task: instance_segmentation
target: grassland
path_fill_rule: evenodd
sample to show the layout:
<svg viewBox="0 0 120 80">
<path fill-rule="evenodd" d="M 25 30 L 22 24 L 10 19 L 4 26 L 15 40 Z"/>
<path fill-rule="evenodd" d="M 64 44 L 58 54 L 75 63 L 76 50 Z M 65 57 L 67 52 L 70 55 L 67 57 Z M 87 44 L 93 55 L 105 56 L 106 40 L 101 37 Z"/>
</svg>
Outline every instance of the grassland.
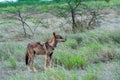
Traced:
<svg viewBox="0 0 120 80">
<path fill-rule="evenodd" d="M 74 34 L 70 32 L 66 32 L 65 30 L 67 29 L 69 30 L 65 25 L 61 26 L 64 28 L 62 28 L 57 25 L 62 25 L 58 23 L 56 25 L 56 22 L 59 22 L 59 19 L 54 16 L 54 20 L 53 20 L 53 16 L 49 18 L 50 14 L 47 18 L 45 17 L 45 19 L 52 21 L 56 21 L 53 23 L 49 23 L 46 25 L 52 25 L 47 27 L 41 27 L 44 25 L 40 25 L 37 29 L 34 34 L 36 34 L 34 36 L 26 38 L 23 35 L 23 30 L 20 23 L 17 21 L 18 20 L 2 18 L 7 14 L 3 14 L 5 9 L 6 10 L 16 11 L 14 10 L 16 9 L 12 6 L 7 7 L 1 7 L 0 9 L 3 10 L 0 15 L 1 19 L 0 24 L 0 80 L 120 80 L 120 34 L 120 26 L 107 27 L 105 28 L 99 27 L 93 30 L 87 30 L 83 32 L 79 32 Z M 33 42 L 38 41 L 42 42 L 43 41 L 47 41 L 52 35 L 53 30 L 61 34 L 62 35 L 67 37 L 67 41 L 63 43 L 60 43 L 55 50 L 53 56 L 53 67 L 48 69 L 44 71 L 43 67 L 44 65 L 44 57 L 43 55 L 37 56 L 36 57 L 34 62 L 38 72 L 28 72 L 25 63 L 24 59 L 26 50 L 26 47 L 29 42 Z M 86 2 L 85 4 L 89 3 L 88 5 L 92 7 L 90 8 L 96 8 L 93 6 L 98 5 L 102 8 L 105 7 L 118 7 L 119 5 L 119 1 L 115 0 L 113 0 L 107 4 L 106 2 L 101 2 L 97 1 L 96 4 L 94 1 L 90 3 Z M 54 5 L 46 3 L 47 4 L 43 5 L 37 6 L 38 11 L 43 12 L 43 15 L 42 13 L 38 15 L 37 16 L 37 17 L 41 16 L 46 16 L 46 12 L 47 13 L 53 9 Z M 33 7 L 33 5 L 27 4 L 25 8 L 22 8 L 23 11 L 29 8 Z M 57 7 L 61 6 L 65 7 L 67 5 L 65 4 L 58 5 L 57 3 L 54 3 Z M 26 21 L 32 25 L 34 24 L 32 22 L 31 24 L 31 19 L 30 19 Z M 30 34 L 29 30 L 27 30 L 27 34 Z M 35 27 L 31 26 L 32 30 L 33 29 Z M 10 13 L 6 13 L 9 15 L 11 15 Z M 35 18 L 36 16 L 35 16 L 31 18 Z M 20 4 L 19 7 L 21 7 Z"/>
<path fill-rule="evenodd" d="M 0 43 L 0 53 L 1 51 L 0 58 L 0 62 L 1 60 L 0 67 L 1 65 L 0 70 L 1 70 L 0 74 L 1 80 L 27 80 L 31 79 L 38 80 L 104 80 L 108 79 L 111 80 L 116 79 L 114 80 L 119 80 L 120 77 L 119 76 L 120 71 L 119 67 L 120 63 L 120 49 L 119 51 L 120 44 L 119 40 L 120 38 L 119 33 L 120 27 L 118 27 L 112 31 L 101 29 L 99 28 L 94 30 L 88 31 L 81 33 L 72 34 L 70 35 L 66 33 L 64 34 L 68 37 L 66 42 L 64 43 L 59 44 L 59 45 L 55 51 L 53 57 L 54 67 L 46 70 L 46 71 L 43 70 L 44 62 L 44 56 L 36 56 L 35 63 L 36 69 L 37 67 L 38 72 L 34 73 L 35 72 L 28 72 L 25 65 L 24 60 L 25 53 L 26 51 L 26 47 L 29 42 L 36 41 L 41 41 L 41 37 L 45 39 L 42 40 L 46 40 L 46 38 L 44 38 L 44 35 L 42 36 L 40 35 L 37 40 L 34 40 L 34 38 L 30 39 L 25 39 L 22 41 L 16 41 L 12 40 L 3 42 Z"/>
</svg>

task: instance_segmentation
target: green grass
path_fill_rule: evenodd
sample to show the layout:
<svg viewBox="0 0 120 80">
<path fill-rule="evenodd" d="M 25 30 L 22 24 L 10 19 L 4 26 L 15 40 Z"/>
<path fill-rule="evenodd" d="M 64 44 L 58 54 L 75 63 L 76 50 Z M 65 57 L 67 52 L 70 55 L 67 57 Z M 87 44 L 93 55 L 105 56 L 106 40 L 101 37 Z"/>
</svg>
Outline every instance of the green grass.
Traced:
<svg viewBox="0 0 120 80">
<path fill-rule="evenodd" d="M 67 39 L 67 40 L 64 44 L 67 46 L 73 48 L 71 49 L 76 49 L 77 47 L 77 41 L 74 39 Z"/>
<path fill-rule="evenodd" d="M 78 54 L 72 53 L 66 50 L 67 51 L 55 51 L 54 60 L 55 64 L 60 65 L 66 68 L 67 69 L 71 69 L 80 68 L 84 69 L 87 63 L 85 56 L 82 54 Z"/>
<path fill-rule="evenodd" d="M 77 74 L 73 71 L 70 72 L 65 70 L 64 68 L 51 68 L 53 69 L 49 69 L 45 71 L 45 75 L 47 75 L 48 79 L 46 80 L 77 80 L 78 78 Z M 45 80 L 44 77 L 43 79 Z"/>
<path fill-rule="evenodd" d="M 21 54 L 25 54 L 25 49 L 23 45 L 15 43 L 16 42 L 9 42 L 7 43 L 2 43 L 0 47 L 1 54 L 0 55 L 0 60 L 9 60 L 12 65 L 16 65 L 16 63 L 14 59 L 14 57 L 16 58 L 20 58 L 21 56 Z M 15 57 L 15 56 L 16 56 L 17 57 Z"/>
<path fill-rule="evenodd" d="M 10 63 L 12 67 L 16 67 L 17 65 L 17 64 L 16 60 L 12 57 L 11 56 L 8 60 Z"/>
<path fill-rule="evenodd" d="M 87 46 L 89 44 L 94 43 L 107 44 L 107 43 L 110 44 L 115 44 L 113 43 L 119 44 L 119 36 L 120 38 L 119 33 L 119 27 L 116 31 L 116 29 L 112 31 L 108 30 L 100 29 L 92 30 L 85 32 L 73 34 L 72 34 L 67 37 L 75 39 L 80 46 Z"/>
<path fill-rule="evenodd" d="M 98 80 L 96 74 L 97 73 L 89 73 L 87 74 L 83 76 L 82 75 L 82 80 Z"/>
</svg>

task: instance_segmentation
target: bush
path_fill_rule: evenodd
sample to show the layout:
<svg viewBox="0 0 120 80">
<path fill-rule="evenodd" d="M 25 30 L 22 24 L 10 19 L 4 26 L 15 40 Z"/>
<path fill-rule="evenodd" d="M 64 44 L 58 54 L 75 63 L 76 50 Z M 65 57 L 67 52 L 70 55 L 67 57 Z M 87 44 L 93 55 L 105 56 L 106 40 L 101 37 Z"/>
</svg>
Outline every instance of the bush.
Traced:
<svg viewBox="0 0 120 80">
<path fill-rule="evenodd" d="M 68 69 L 76 68 L 80 68 L 84 69 L 87 63 L 85 56 L 81 54 L 72 54 L 71 52 L 65 51 L 59 51 L 55 52 L 55 54 L 54 58 L 53 58 L 55 63 L 59 65 L 61 65 Z"/>
<path fill-rule="evenodd" d="M 76 49 L 77 45 L 77 41 L 74 39 L 67 39 L 67 40 L 64 44 L 67 46 L 73 48 L 71 49 Z"/>
</svg>

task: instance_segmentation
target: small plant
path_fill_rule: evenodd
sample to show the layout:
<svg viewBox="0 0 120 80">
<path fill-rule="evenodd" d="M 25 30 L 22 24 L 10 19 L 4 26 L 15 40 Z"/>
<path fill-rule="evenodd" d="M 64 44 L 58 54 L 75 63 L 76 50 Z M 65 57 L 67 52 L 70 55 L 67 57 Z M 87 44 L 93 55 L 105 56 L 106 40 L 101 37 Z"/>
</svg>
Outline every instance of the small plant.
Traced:
<svg viewBox="0 0 120 80">
<path fill-rule="evenodd" d="M 11 56 L 8 60 L 10 63 L 12 67 L 16 67 L 17 65 L 16 60 L 12 57 Z"/>
</svg>

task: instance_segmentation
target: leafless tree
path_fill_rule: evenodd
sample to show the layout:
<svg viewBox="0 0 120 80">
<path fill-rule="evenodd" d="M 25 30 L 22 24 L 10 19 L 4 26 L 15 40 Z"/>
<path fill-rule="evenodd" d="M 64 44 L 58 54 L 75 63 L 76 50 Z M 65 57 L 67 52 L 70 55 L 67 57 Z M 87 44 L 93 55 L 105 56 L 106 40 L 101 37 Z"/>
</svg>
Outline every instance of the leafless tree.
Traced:
<svg viewBox="0 0 120 80">
<path fill-rule="evenodd" d="M 22 25 L 24 32 L 25 38 L 27 35 L 25 25 L 29 28 L 32 34 L 33 34 L 33 32 L 29 25 L 26 23 L 26 18 L 23 17 L 20 10 L 18 10 L 17 13 L 18 19 L 22 24 Z"/>
<path fill-rule="evenodd" d="M 71 27 L 72 25 L 72 32 L 75 33 L 77 29 L 77 31 L 83 31 L 85 29 L 93 29 L 97 24 L 100 20 L 101 18 L 102 20 L 101 15 L 100 13 L 99 15 L 99 9 L 90 9 L 87 4 L 85 4 L 84 5 L 83 0 L 66 0 L 64 1 L 68 4 L 66 5 L 68 6 L 60 8 L 58 11 L 59 16 L 64 17 L 67 23 L 68 21 L 70 25 L 72 23 Z M 110 0 L 105 0 L 108 1 Z M 78 19 L 79 18 L 81 19 Z"/>
<path fill-rule="evenodd" d="M 35 15 L 36 13 L 31 12 L 28 10 L 29 11 L 26 10 L 25 12 L 21 10 L 22 9 L 16 6 L 14 6 L 15 10 L 16 11 L 12 11 L 14 12 L 8 10 L 6 11 L 10 14 L 8 14 L 3 18 L 10 18 L 12 20 L 16 20 L 20 22 L 22 26 L 24 34 L 24 37 L 27 37 L 27 31 L 29 30 L 31 34 L 31 36 L 34 36 L 34 32 L 35 32 L 37 26 L 38 28 L 39 24 L 40 23 L 36 23 L 34 24 L 35 28 L 35 30 L 34 28 L 33 30 L 31 25 L 27 23 L 27 20 L 31 18 L 31 15 Z M 38 19 L 39 21 L 39 18 L 35 18 Z M 31 10 L 31 9 L 30 8 L 30 10 Z"/>
<path fill-rule="evenodd" d="M 75 34 L 76 23 L 76 19 L 75 21 L 76 15 L 75 17 L 76 13 L 75 13 L 77 8 L 81 5 L 81 0 L 77 0 L 73 1 L 71 0 L 67 0 L 67 3 L 69 7 L 71 15 L 72 21 L 72 30 Z"/>
</svg>

